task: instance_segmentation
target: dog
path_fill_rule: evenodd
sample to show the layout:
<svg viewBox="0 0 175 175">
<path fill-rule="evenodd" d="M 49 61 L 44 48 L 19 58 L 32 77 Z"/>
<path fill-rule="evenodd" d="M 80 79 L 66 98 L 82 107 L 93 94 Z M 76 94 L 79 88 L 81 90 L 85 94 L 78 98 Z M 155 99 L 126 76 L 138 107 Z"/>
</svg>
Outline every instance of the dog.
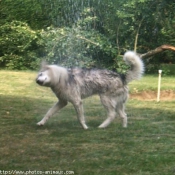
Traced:
<svg viewBox="0 0 175 175">
<path fill-rule="evenodd" d="M 97 69 L 75 68 L 66 68 L 55 65 L 51 65 L 43 64 L 40 71 L 37 76 L 36 81 L 39 85 L 43 86 L 50 87 L 55 94 L 59 101 L 49 110 L 41 121 L 36 124 L 40 126 L 45 124 L 47 120 L 57 112 L 68 104 L 68 102 L 72 103 L 76 111 L 78 119 L 81 125 L 84 129 L 88 129 L 88 126 L 86 125 L 83 107 L 82 99 L 91 96 L 95 94 L 99 95 L 102 104 L 107 111 L 107 118 L 98 128 L 104 128 L 108 126 L 114 119 L 117 113 L 122 119 L 123 123 L 123 127 L 127 127 L 127 116 L 125 112 L 125 104 L 128 98 L 128 83 L 134 80 L 140 79 L 144 71 L 144 65 L 141 59 L 136 53 L 131 51 L 127 51 L 124 55 L 123 60 L 124 58 L 125 63 L 129 65 L 130 69 L 124 74 L 120 74 L 114 71 L 107 70 L 103 69 Z"/>
</svg>

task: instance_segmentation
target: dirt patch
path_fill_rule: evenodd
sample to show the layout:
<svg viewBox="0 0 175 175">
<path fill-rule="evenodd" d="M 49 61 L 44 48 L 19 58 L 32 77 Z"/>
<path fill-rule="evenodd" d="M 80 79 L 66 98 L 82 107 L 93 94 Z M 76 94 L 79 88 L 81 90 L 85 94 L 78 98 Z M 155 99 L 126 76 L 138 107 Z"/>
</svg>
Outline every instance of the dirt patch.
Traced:
<svg viewBox="0 0 175 175">
<path fill-rule="evenodd" d="M 130 94 L 130 99 L 146 100 L 151 100 L 149 101 L 156 100 L 157 100 L 157 92 L 155 91 L 144 91 L 142 92 Z M 166 100 L 164 101 L 168 100 L 166 101 L 171 100 L 175 100 L 175 92 L 172 90 L 163 90 L 162 92 L 161 90 L 160 96 L 160 100 Z"/>
</svg>

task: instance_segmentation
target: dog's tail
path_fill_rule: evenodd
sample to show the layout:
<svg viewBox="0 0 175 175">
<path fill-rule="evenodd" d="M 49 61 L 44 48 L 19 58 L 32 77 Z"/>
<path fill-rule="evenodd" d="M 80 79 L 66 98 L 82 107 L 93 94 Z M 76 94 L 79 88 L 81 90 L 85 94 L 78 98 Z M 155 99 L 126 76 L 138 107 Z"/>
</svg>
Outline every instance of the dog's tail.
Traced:
<svg viewBox="0 0 175 175">
<path fill-rule="evenodd" d="M 130 69 L 126 74 L 125 80 L 127 84 L 128 83 L 131 82 L 133 80 L 137 80 L 141 78 L 143 73 L 144 73 L 144 65 L 141 59 L 135 52 L 131 51 L 128 51 L 125 53 L 123 58 L 126 63 L 126 64 L 130 65 Z"/>
</svg>

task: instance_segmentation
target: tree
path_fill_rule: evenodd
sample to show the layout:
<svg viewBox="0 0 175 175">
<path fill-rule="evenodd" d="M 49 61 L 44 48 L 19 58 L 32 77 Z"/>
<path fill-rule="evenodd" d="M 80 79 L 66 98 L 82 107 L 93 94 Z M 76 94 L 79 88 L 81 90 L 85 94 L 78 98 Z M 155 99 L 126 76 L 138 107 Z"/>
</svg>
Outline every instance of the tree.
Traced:
<svg viewBox="0 0 175 175">
<path fill-rule="evenodd" d="M 175 47 L 170 45 L 164 45 L 160 46 L 157 48 L 153 50 L 146 52 L 148 53 L 140 54 L 141 59 L 142 58 L 147 58 L 159 53 L 167 50 L 174 51 L 175 53 Z"/>
<path fill-rule="evenodd" d="M 40 45 L 45 46 L 45 49 L 48 55 L 47 59 L 51 62 L 60 62 L 66 65 L 75 64 L 93 66 L 96 64 L 108 68 L 112 69 L 114 68 L 119 70 L 123 65 L 121 59 L 121 55 L 127 50 L 134 50 L 140 53 L 145 53 L 167 43 L 170 45 L 174 45 L 175 41 L 174 39 L 175 35 L 174 31 L 175 19 L 175 2 L 168 0 L 103 0 L 90 0 L 86 1 L 78 0 L 40 0 L 36 1 L 32 0 L 14 0 L 0 0 L 0 25 L 2 26 L 7 25 L 13 21 L 19 21 L 27 24 L 34 31 L 38 33 L 40 32 L 44 40 L 38 40 L 37 45 L 39 44 L 38 51 L 40 53 Z M 169 51 L 159 53 L 159 59 L 155 54 L 153 59 L 149 59 L 148 65 L 149 63 L 155 65 L 161 62 L 174 62 L 174 52 L 167 52 Z M 25 57 L 25 52 L 22 52 L 20 56 Z M 1 50 L 1 57 L 4 53 Z M 61 32 L 62 30 L 65 36 L 63 36 Z M 35 50 L 35 47 L 30 47 Z"/>
<path fill-rule="evenodd" d="M 42 33 L 43 39 L 46 44 L 46 48 L 48 53 L 48 55 L 46 59 L 50 62 L 55 63 L 59 62 L 61 64 L 68 66 L 87 66 L 85 67 L 95 66 L 95 63 L 101 61 L 102 66 L 103 62 L 100 58 L 99 60 L 99 55 L 103 55 L 104 54 L 110 58 L 113 54 L 113 58 L 117 51 L 113 48 L 111 44 L 106 37 L 96 30 L 95 30 L 91 27 L 87 31 L 87 26 L 92 26 L 96 19 L 96 16 L 93 16 L 92 13 L 93 9 L 89 8 L 87 8 L 82 10 L 81 18 L 74 23 L 72 27 L 52 28 L 48 28 L 48 30 L 44 30 Z M 97 56 L 98 53 L 98 58 Z"/>
<path fill-rule="evenodd" d="M 44 13 L 43 8 L 44 4 L 39 1 L 31 0 L 1 0 L 0 3 L 0 25 L 4 25 L 5 23 L 15 21 L 13 20 L 24 22 L 28 24 L 32 29 L 38 29 L 45 28 L 53 23 L 50 22 L 50 20 L 47 13 Z"/>
</svg>

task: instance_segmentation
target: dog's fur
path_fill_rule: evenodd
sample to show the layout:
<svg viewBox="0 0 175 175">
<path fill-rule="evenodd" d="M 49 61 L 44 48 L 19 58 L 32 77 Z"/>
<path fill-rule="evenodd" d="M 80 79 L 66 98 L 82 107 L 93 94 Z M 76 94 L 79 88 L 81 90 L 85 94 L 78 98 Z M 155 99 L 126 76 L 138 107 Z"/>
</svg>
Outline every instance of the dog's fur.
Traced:
<svg viewBox="0 0 175 175">
<path fill-rule="evenodd" d="M 124 105 L 127 100 L 128 96 L 128 89 L 127 85 L 130 81 L 138 79 L 141 77 L 144 71 L 144 67 L 143 63 L 137 54 L 131 51 L 127 51 L 124 56 L 124 61 L 131 67 L 125 75 L 121 74 L 108 70 L 92 69 L 72 68 L 68 69 L 54 65 L 43 65 L 35 81 L 40 85 L 50 87 L 55 94 L 59 100 L 47 113 L 41 121 L 36 124 L 39 125 L 44 125 L 46 121 L 58 111 L 62 108 L 66 106 L 68 102 L 71 102 L 75 108 L 80 123 L 84 129 L 88 129 L 85 120 L 83 109 L 82 99 L 90 96 L 96 94 L 98 94 L 104 107 L 106 108 L 107 112 L 107 118 L 98 128 L 104 128 L 108 126 L 115 117 L 117 112 L 123 120 L 123 127 L 127 127 L 127 116 L 124 110 Z"/>
</svg>

